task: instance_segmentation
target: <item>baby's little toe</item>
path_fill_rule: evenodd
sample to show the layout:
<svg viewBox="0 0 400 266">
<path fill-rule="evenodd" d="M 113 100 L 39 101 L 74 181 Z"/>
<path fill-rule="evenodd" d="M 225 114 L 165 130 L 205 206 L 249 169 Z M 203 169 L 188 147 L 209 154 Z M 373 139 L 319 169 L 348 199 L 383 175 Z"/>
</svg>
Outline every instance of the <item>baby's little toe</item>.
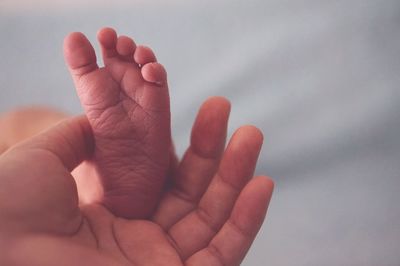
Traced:
<svg viewBox="0 0 400 266">
<path fill-rule="evenodd" d="M 142 75 L 145 81 L 157 84 L 158 85 L 165 85 L 167 82 L 167 74 L 165 68 L 161 64 L 154 62 L 156 63 L 148 63 L 144 65 L 143 66 L 141 70 Z"/>
</svg>

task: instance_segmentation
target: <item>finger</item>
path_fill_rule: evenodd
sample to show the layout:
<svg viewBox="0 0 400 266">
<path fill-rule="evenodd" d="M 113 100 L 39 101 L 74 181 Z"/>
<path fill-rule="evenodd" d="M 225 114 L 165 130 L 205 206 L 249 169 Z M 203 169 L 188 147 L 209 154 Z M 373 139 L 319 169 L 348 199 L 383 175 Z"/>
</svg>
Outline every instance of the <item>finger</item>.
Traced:
<svg viewBox="0 0 400 266">
<path fill-rule="evenodd" d="M 206 189 L 218 166 L 225 144 L 227 125 L 230 109 L 230 103 L 225 99 L 221 97 L 211 97 L 203 104 L 200 109 L 192 130 L 191 140 L 191 144 L 177 170 L 173 185 L 169 192 L 164 196 L 153 219 L 165 229 L 169 227 L 195 208 L 199 200 Z"/>
<path fill-rule="evenodd" d="M 61 164 L 69 171 L 71 171 L 80 163 L 91 156 L 93 148 L 93 138 L 91 128 L 85 116 L 81 116 L 79 117 L 70 118 L 62 121 L 53 127 L 40 134 L 39 134 L 16 146 L 15 149 L 39 149 L 50 152 L 55 155 Z"/>
<path fill-rule="evenodd" d="M 174 241 L 181 252 L 181 257 L 186 258 L 201 249 L 207 246 L 210 241 L 229 217 L 233 206 L 240 192 L 252 176 L 263 140 L 261 132 L 256 128 L 252 126 L 244 126 L 235 132 L 224 154 L 218 171 L 199 203 L 197 208 L 190 213 L 170 228 L 169 234 Z"/>
<path fill-rule="evenodd" d="M 231 216 L 207 247 L 196 253 L 187 260 L 185 264 L 193 266 L 198 265 L 239 265 L 245 256 L 262 224 L 269 204 L 273 189 L 273 182 L 269 179 L 261 176 L 251 180 L 241 193 L 233 209 Z"/>
<path fill-rule="evenodd" d="M 91 155 L 92 147 L 92 137 L 90 127 L 85 117 L 78 117 L 65 120 L 44 132 L 16 145 L 0 156 L 0 213 L 4 214 L 2 221 L 12 224 L 15 230 L 31 230 L 64 234 L 75 232 L 80 225 L 82 218 L 78 205 L 77 188 L 70 171 L 83 160 Z"/>
<path fill-rule="evenodd" d="M 23 107 L 6 113 L 0 116 L 0 142 L 4 144 L 4 148 L 6 149 L 13 146 L 18 143 L 48 128 L 61 120 L 66 118 L 66 114 L 59 111 L 41 107 Z M 1 143 L 0 145 L 0 155 L 1 153 Z"/>
</svg>

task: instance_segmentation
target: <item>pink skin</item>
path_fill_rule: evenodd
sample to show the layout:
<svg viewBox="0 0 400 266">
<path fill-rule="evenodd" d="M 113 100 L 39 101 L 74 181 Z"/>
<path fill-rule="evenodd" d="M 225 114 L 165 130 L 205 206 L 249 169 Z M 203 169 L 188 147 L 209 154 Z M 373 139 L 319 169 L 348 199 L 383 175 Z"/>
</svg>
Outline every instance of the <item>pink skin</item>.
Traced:
<svg viewBox="0 0 400 266">
<path fill-rule="evenodd" d="M 137 63 L 132 63 L 132 48 L 136 47 L 128 37 L 120 37 L 116 43 L 113 30 L 105 29 L 98 33 L 106 63 L 106 68 L 97 68 L 93 48 L 82 34 L 74 33 L 68 36 L 65 43 L 66 60 L 69 65 L 87 116 L 67 119 L 47 131 L 8 149 L 0 158 L 0 265 L 61 265 L 169 265 L 239 265 L 250 247 L 264 219 L 273 189 L 273 182 L 264 176 L 252 177 L 263 139 L 261 132 L 253 126 L 244 126 L 237 130 L 224 151 L 230 103 L 222 97 L 212 97 L 201 106 L 193 127 L 190 145 L 180 163 L 170 158 L 169 109 L 164 69 L 158 63 L 148 63 L 156 59 L 149 48 L 137 48 L 133 56 Z M 169 186 L 160 191 L 168 170 L 170 175 Z M 147 142 L 153 135 L 166 139 L 165 143 L 157 139 Z M 145 219 L 124 219 L 119 216 L 136 217 L 148 217 Z M 101 184 L 91 187 L 96 178 L 100 178 Z M 160 128 L 167 129 L 167 133 L 159 133 Z M 86 204 L 79 204 L 83 199 L 88 199 Z M 70 174 L 75 169 L 76 179 Z M 129 174 L 120 175 L 123 169 Z M 163 172 L 162 178 L 155 174 Z M 94 198 L 99 201 L 90 203 Z"/>
<path fill-rule="evenodd" d="M 84 203 L 100 202 L 117 216 L 128 218 L 147 218 L 153 212 L 157 202 L 170 166 L 170 149 L 171 145 L 169 96 L 165 70 L 162 65 L 156 62 L 156 58 L 151 49 L 143 46 L 137 46 L 131 38 L 117 35 L 113 29 L 105 28 L 100 30 L 97 37 L 101 47 L 105 66 L 101 68 L 97 67 L 95 51 L 85 36 L 80 33 L 72 33 L 65 39 L 64 48 L 65 59 L 74 81 L 81 102 L 94 134 L 95 142 L 94 156 L 90 163 L 75 172 L 75 176 L 78 183 L 86 184 L 86 188 L 92 190 L 89 196 L 84 199 Z M 90 179 L 84 174 L 90 172 Z M 89 164 L 95 170 L 90 170 Z"/>
<path fill-rule="evenodd" d="M 224 98 L 214 97 L 206 101 L 201 108 L 192 131 L 191 143 L 174 176 L 172 185 L 163 193 L 157 209 L 148 220 L 139 220 L 118 218 L 102 205 L 96 203 L 79 206 L 78 201 L 77 186 L 70 172 L 84 160 L 92 158 L 96 146 L 91 126 L 86 117 L 78 117 L 67 119 L 50 129 L 11 148 L 0 157 L 0 265 L 39 266 L 58 265 L 62 266 L 73 265 L 101 266 L 116 265 L 158 265 L 162 266 L 195 265 L 204 266 L 239 265 L 244 257 L 262 224 L 273 189 L 272 180 L 262 176 L 251 178 L 262 143 L 262 133 L 252 126 L 244 126 L 237 130 L 224 151 L 225 136 L 230 104 Z"/>
</svg>

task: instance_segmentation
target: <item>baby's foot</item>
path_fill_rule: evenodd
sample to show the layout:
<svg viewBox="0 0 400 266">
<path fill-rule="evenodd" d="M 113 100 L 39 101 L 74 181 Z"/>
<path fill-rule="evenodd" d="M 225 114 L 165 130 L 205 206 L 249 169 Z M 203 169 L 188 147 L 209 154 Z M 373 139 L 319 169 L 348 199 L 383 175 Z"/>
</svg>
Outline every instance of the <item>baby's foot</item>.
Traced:
<svg viewBox="0 0 400 266">
<path fill-rule="evenodd" d="M 103 60 L 105 66 L 101 68 L 97 67 L 95 51 L 85 36 L 81 33 L 72 33 L 66 39 L 64 45 L 64 52 L 66 61 L 73 78 L 79 97 L 93 130 L 95 141 L 94 163 L 99 177 L 103 185 L 104 192 L 102 203 L 119 216 L 130 218 L 145 218 L 153 211 L 164 182 L 169 164 L 170 136 L 170 114 L 168 90 L 165 70 L 156 60 L 155 56 L 149 48 L 141 46 L 136 47 L 133 40 L 125 36 L 117 36 L 115 30 L 108 28 L 100 30 L 97 37 L 102 49 Z"/>
</svg>

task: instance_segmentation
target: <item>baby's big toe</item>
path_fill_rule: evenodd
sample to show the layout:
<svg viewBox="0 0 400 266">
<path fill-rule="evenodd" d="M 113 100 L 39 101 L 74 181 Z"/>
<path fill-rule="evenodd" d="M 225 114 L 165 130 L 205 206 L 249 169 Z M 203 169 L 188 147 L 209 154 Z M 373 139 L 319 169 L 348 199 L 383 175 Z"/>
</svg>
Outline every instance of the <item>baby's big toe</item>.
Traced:
<svg viewBox="0 0 400 266">
<path fill-rule="evenodd" d="M 78 76 L 78 77 L 97 69 L 96 57 L 94 49 L 85 35 L 79 32 L 75 32 L 70 34 L 65 38 L 64 43 L 64 54 L 65 60 L 70 71 L 74 77 Z"/>
</svg>

